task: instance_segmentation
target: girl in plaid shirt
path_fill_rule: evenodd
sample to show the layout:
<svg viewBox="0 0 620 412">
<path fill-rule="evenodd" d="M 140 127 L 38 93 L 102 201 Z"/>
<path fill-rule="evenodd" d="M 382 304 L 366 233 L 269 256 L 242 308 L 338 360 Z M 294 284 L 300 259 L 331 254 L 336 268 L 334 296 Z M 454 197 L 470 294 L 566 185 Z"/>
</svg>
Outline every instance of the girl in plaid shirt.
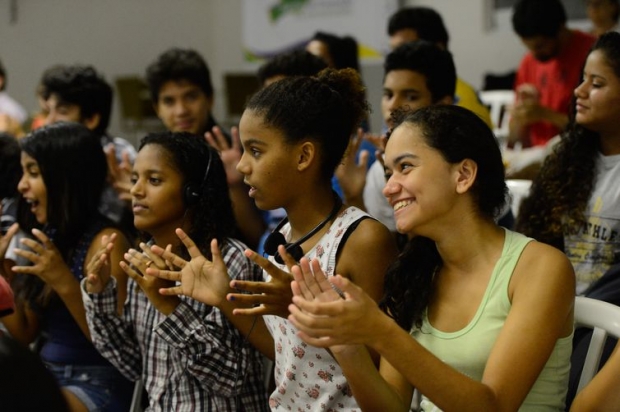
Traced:
<svg viewBox="0 0 620 412">
<path fill-rule="evenodd" d="M 148 244 L 140 243 L 140 250 L 129 249 L 121 266 L 130 277 L 123 313 L 120 317 L 114 309 L 116 302 L 116 282 L 108 276 L 108 250 L 116 239 L 112 237 L 103 242 L 98 254 L 91 262 L 90 276 L 83 283 L 83 293 L 89 326 L 96 348 L 130 380 L 142 379 L 149 398 L 149 411 L 263 411 L 268 409 L 260 356 L 218 309 L 188 298 L 160 295 L 159 289 L 171 286 L 175 283 L 156 278 L 150 273 L 154 268 L 167 269 L 168 263 L 151 252 Z M 150 237 L 149 245 L 155 243 L 183 256 L 188 255 L 175 233 L 175 228 L 181 228 L 191 234 L 203 253 L 209 254 L 208 243 L 215 238 L 222 246 L 222 256 L 232 279 L 259 280 L 261 273 L 243 253 L 245 245 L 230 237 L 235 227 L 223 166 L 218 153 L 211 149 L 202 137 L 186 133 L 166 132 L 147 136 L 142 140 L 132 173 L 133 186 L 131 190 L 135 227 Z"/>
</svg>

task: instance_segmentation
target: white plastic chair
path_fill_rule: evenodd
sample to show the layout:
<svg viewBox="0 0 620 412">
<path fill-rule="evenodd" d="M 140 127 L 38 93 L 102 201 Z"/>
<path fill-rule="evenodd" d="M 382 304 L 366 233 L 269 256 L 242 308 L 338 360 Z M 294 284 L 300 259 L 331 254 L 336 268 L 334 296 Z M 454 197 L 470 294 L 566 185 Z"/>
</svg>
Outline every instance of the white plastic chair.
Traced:
<svg viewBox="0 0 620 412">
<path fill-rule="evenodd" d="M 513 90 L 490 90 L 488 91 L 479 91 L 479 97 L 483 104 L 489 107 L 490 115 L 492 121 L 494 125 L 494 133 L 499 141 L 502 142 L 507 139 L 509 132 L 509 116 L 510 108 L 513 104 L 515 99 L 515 94 Z"/>
<path fill-rule="evenodd" d="M 607 336 L 612 336 L 616 338 L 620 338 L 620 307 L 606 302 L 581 296 L 577 296 L 575 300 L 574 317 L 575 327 L 585 327 L 593 329 L 592 337 L 589 345 L 588 350 L 579 382 L 577 392 L 578 393 L 593 379 L 599 368 L 600 360 Z"/>
<path fill-rule="evenodd" d="M 531 188 L 532 182 L 531 180 L 517 179 L 507 179 L 506 182 L 507 187 L 508 187 L 511 199 L 511 206 L 512 212 L 515 218 L 518 216 L 518 213 L 522 200 L 528 196 Z"/>
</svg>

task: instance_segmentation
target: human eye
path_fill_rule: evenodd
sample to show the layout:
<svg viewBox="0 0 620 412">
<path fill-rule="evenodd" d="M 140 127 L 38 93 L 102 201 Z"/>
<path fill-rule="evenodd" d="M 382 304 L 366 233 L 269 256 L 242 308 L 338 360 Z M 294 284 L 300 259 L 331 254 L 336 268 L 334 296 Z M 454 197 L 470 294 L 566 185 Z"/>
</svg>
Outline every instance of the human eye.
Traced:
<svg viewBox="0 0 620 412">
<path fill-rule="evenodd" d="M 37 178 L 40 176 L 40 172 L 38 168 L 33 166 L 34 167 L 29 167 L 26 171 L 27 175 L 31 177 L 32 178 Z"/>
<path fill-rule="evenodd" d="M 383 92 L 383 97 L 387 99 L 391 99 L 393 96 L 393 95 L 392 91 L 383 89 L 385 90 Z"/>
<path fill-rule="evenodd" d="M 185 96 L 186 101 L 196 101 L 199 97 L 199 92 L 197 91 L 194 91 L 187 93 Z"/>
<path fill-rule="evenodd" d="M 135 173 L 131 175 L 130 180 L 131 184 L 134 185 L 137 183 L 138 179 L 137 173 L 136 175 Z"/>
<path fill-rule="evenodd" d="M 250 147 L 249 150 L 250 153 L 252 157 L 257 158 L 262 154 L 260 150 L 254 147 Z"/>
<path fill-rule="evenodd" d="M 165 106 L 172 106 L 174 103 L 174 99 L 170 97 L 163 97 L 162 100 L 162 104 Z"/>
<path fill-rule="evenodd" d="M 149 180 L 149 183 L 155 186 L 157 186 L 161 184 L 162 180 L 161 178 L 150 176 L 148 182 Z"/>
<path fill-rule="evenodd" d="M 398 168 L 399 172 L 404 173 L 405 173 L 413 168 L 415 166 L 410 162 L 406 161 L 402 161 L 404 162 L 399 163 Z"/>
<path fill-rule="evenodd" d="M 406 96 L 406 100 L 410 102 L 414 102 L 418 100 L 419 98 L 419 96 L 417 94 L 409 93 Z"/>
</svg>

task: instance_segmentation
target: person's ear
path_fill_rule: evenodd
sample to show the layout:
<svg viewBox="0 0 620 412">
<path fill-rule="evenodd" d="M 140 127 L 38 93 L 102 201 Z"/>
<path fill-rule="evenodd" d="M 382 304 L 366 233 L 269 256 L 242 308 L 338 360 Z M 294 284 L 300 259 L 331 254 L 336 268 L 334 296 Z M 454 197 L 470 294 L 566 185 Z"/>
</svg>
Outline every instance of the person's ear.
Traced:
<svg viewBox="0 0 620 412">
<path fill-rule="evenodd" d="M 468 192 L 475 182 L 477 174 L 477 163 L 470 159 L 465 159 L 455 165 L 456 187 L 457 193 L 462 194 Z"/>
<path fill-rule="evenodd" d="M 83 119 L 82 123 L 90 130 L 94 130 L 95 129 L 99 126 L 101 119 L 101 115 L 98 113 L 94 113 L 93 115 L 88 118 Z"/>
<path fill-rule="evenodd" d="M 313 162 L 316 155 L 316 147 L 314 143 L 310 141 L 305 141 L 299 146 L 297 158 L 297 167 L 298 171 L 303 171 L 309 168 Z"/>
</svg>

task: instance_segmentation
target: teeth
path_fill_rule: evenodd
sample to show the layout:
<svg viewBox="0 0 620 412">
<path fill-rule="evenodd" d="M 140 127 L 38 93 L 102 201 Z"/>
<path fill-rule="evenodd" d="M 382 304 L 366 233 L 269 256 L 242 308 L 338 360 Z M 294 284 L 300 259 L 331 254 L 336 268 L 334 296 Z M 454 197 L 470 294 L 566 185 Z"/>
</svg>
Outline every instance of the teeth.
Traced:
<svg viewBox="0 0 620 412">
<path fill-rule="evenodd" d="M 407 206 L 413 202 L 409 201 L 405 200 L 406 201 L 400 201 L 395 204 L 393 208 L 395 212 Z"/>
</svg>

